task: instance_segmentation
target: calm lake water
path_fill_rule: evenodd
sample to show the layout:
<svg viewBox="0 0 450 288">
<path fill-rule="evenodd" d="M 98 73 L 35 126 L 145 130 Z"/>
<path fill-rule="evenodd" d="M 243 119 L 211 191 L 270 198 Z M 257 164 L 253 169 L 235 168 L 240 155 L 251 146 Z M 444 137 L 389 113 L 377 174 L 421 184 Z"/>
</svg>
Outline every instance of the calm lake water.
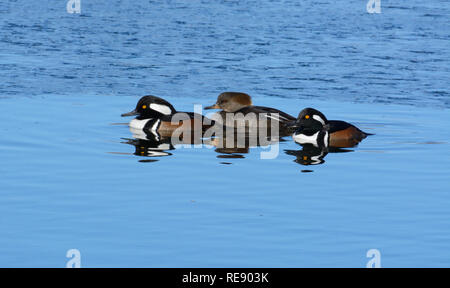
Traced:
<svg viewBox="0 0 450 288">
<path fill-rule="evenodd" d="M 0 2 L 0 160 L 0 267 L 65 267 L 69 248 L 81 251 L 81 267 L 366 267 L 368 249 L 379 249 L 382 267 L 450 267 L 450 132 L 448 128 L 450 121 L 450 50 L 449 1 L 382 1 L 382 14 L 366 13 L 366 1 L 208 1 L 82 1 L 82 14 L 67 14 L 65 1 L 5 1 Z M 251 94 L 255 104 L 274 107 L 296 116 L 301 109 L 310 106 L 321 110 L 328 118 L 345 120 L 374 135 L 346 153 L 328 153 L 321 165 L 302 165 L 300 147 L 289 136 L 276 147 L 253 147 L 246 153 L 224 154 L 210 146 L 199 148 L 177 146 L 148 156 L 140 156 L 142 143 L 133 144 L 132 134 L 120 114 L 132 110 L 140 96 L 151 94 L 165 98 L 181 111 L 192 111 L 194 104 L 211 105 L 222 91 L 242 91 Z M 274 159 L 260 159 L 261 152 L 277 148 L 280 154 Z"/>
</svg>

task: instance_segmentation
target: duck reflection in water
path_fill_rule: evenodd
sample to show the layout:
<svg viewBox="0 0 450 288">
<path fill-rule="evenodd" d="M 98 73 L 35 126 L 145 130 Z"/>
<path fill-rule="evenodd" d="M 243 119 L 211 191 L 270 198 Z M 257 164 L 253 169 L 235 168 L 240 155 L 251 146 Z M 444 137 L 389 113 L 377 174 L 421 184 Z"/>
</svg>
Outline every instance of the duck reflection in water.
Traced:
<svg viewBox="0 0 450 288">
<path fill-rule="evenodd" d="M 124 140 L 123 144 L 127 144 L 135 146 L 135 151 L 133 154 L 137 156 L 148 157 L 159 157 L 170 156 L 173 154 L 167 151 L 176 150 L 175 146 L 179 144 L 187 145 L 202 144 L 203 142 L 201 135 L 189 134 L 189 137 L 184 134 L 178 135 L 176 138 L 166 134 L 163 136 L 157 132 L 137 130 L 130 127 L 134 139 L 122 138 Z M 158 160 L 140 160 L 140 162 L 155 162 Z"/>
<path fill-rule="evenodd" d="M 310 165 L 317 165 L 325 163 L 324 157 L 329 153 L 339 153 L 352 152 L 355 150 L 351 150 L 334 147 L 316 146 L 309 144 L 303 144 L 301 150 L 287 150 L 283 151 L 288 155 L 291 155 L 297 158 L 293 161 L 299 164 L 307 166 Z"/>
<path fill-rule="evenodd" d="M 269 159 L 272 152 L 278 154 L 278 143 L 285 140 L 275 133 L 274 135 L 268 134 L 265 129 L 261 129 L 262 133 L 253 133 L 243 132 L 231 129 L 224 129 L 221 125 L 216 132 L 219 133 L 205 135 L 205 133 L 183 133 L 161 134 L 153 131 L 130 128 L 134 139 L 125 139 L 126 141 L 121 143 L 135 146 L 135 155 L 147 157 L 159 157 L 172 155 L 169 151 L 174 150 L 181 145 L 201 145 L 200 147 L 208 146 L 213 147 L 218 154 L 217 158 L 245 158 L 244 154 L 249 154 L 250 148 L 259 147 L 265 147 L 261 153 L 261 158 L 265 153 Z M 158 160 L 148 160 L 140 162 L 154 162 Z"/>
<path fill-rule="evenodd" d="M 120 143 L 128 144 L 135 146 L 135 151 L 133 154 L 137 156 L 150 157 L 158 157 L 169 156 L 173 154 L 166 151 L 175 150 L 174 146 L 170 143 L 170 139 L 164 138 L 162 141 L 155 138 L 151 139 L 133 139 L 121 138 L 126 141 Z"/>
<path fill-rule="evenodd" d="M 278 135 L 271 135 L 266 133 L 262 134 L 254 133 L 238 133 L 236 132 L 231 135 L 227 134 L 220 137 L 216 137 L 209 139 L 205 139 L 204 143 L 215 147 L 215 151 L 219 154 L 216 158 L 245 158 L 244 154 L 250 153 L 251 148 L 264 147 L 260 154 L 262 158 L 264 154 L 269 159 L 271 154 L 276 153 L 278 156 L 278 146 L 279 142 L 286 141 Z"/>
</svg>

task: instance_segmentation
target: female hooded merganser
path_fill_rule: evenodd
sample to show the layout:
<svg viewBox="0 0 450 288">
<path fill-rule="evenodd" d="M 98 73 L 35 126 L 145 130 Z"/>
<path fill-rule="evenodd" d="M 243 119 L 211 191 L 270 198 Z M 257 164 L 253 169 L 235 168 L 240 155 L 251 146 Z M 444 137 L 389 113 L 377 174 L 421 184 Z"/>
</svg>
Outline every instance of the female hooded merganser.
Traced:
<svg viewBox="0 0 450 288">
<path fill-rule="evenodd" d="M 323 113 L 313 108 L 306 108 L 300 112 L 297 119 L 292 126 L 298 129 L 293 134 L 294 141 L 300 144 L 311 144 L 315 146 L 334 147 L 338 147 L 342 148 L 355 146 L 370 134 L 362 131 L 353 125 L 343 121 L 335 120 L 327 120 Z"/>
<path fill-rule="evenodd" d="M 170 103 L 163 99 L 152 95 L 148 95 L 142 97 L 138 102 L 136 108 L 132 111 L 121 115 L 122 117 L 129 116 L 138 116 L 129 123 L 130 128 L 138 130 L 142 130 L 146 133 L 151 133 L 163 136 L 170 136 L 176 129 L 181 127 L 183 131 L 199 129 L 203 131 L 214 125 L 214 121 L 208 119 L 202 115 L 190 112 L 177 112 L 173 106 Z"/>
<path fill-rule="evenodd" d="M 270 121 L 278 121 L 280 134 L 285 134 L 290 135 L 292 132 L 287 125 L 290 122 L 294 121 L 296 118 L 286 113 L 274 108 L 259 106 L 253 106 L 251 98 L 248 94 L 239 92 L 224 92 L 219 95 L 215 104 L 204 108 L 205 110 L 210 109 L 223 109 L 217 115 L 211 118 L 218 122 L 226 123 L 226 126 L 231 126 L 226 119 L 226 114 L 231 113 L 235 114 L 242 113 L 244 117 L 253 113 L 257 118 L 253 124 L 251 121 L 246 122 L 246 126 L 254 126 L 265 125 L 266 127 L 270 127 Z M 261 123 L 261 119 L 260 115 L 264 115 L 263 119 L 264 123 Z M 230 124 L 234 125 L 234 122 Z"/>
</svg>

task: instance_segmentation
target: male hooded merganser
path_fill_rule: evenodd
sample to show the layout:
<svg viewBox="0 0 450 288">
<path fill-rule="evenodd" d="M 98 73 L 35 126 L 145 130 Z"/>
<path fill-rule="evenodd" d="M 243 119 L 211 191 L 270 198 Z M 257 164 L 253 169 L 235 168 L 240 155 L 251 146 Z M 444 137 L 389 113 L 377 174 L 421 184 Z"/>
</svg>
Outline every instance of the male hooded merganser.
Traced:
<svg viewBox="0 0 450 288">
<path fill-rule="evenodd" d="M 252 113 L 257 117 L 261 115 L 265 115 L 264 120 L 265 123 L 261 123 L 261 119 L 254 123 L 246 123 L 246 125 L 251 126 L 266 125 L 266 127 L 270 127 L 270 121 L 278 121 L 280 134 L 289 130 L 291 135 L 292 132 L 287 125 L 287 123 L 294 121 L 296 118 L 286 113 L 274 108 L 259 106 L 253 106 L 251 98 L 248 94 L 239 92 L 224 92 L 219 95 L 215 104 L 204 108 L 205 110 L 210 109 L 223 109 L 217 115 L 221 117 L 216 116 L 212 119 L 219 122 L 226 123 L 226 126 L 230 126 L 228 122 L 225 122 L 227 113 L 231 113 L 235 114 L 242 113 L 244 117 Z"/>
<path fill-rule="evenodd" d="M 292 126 L 297 128 L 293 135 L 294 141 L 300 144 L 311 144 L 315 146 L 334 147 L 338 147 L 342 148 L 355 146 L 370 134 L 362 131 L 353 125 L 343 121 L 335 120 L 327 120 L 323 113 L 313 108 L 306 108 L 300 112 L 297 119 Z"/>
<path fill-rule="evenodd" d="M 136 108 L 132 111 L 121 115 L 122 117 L 129 116 L 138 116 L 129 123 L 130 128 L 138 130 L 142 130 L 146 133 L 160 134 L 162 136 L 169 136 L 178 128 L 183 127 L 182 130 L 191 130 L 198 129 L 205 130 L 215 124 L 213 120 L 208 119 L 202 115 L 190 112 L 177 112 L 173 106 L 170 103 L 163 99 L 152 95 L 148 95 L 142 97 L 138 102 Z M 194 124 L 196 120 L 200 122 L 195 124 Z"/>
</svg>

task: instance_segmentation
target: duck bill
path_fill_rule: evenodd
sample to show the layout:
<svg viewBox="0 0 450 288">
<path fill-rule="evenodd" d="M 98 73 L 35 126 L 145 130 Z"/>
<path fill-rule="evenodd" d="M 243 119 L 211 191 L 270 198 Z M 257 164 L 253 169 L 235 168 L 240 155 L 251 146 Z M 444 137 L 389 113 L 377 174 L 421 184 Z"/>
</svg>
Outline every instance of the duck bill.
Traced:
<svg viewBox="0 0 450 288">
<path fill-rule="evenodd" d="M 132 111 L 127 113 L 121 114 L 122 117 L 133 116 L 140 114 L 135 110 Z"/>
<path fill-rule="evenodd" d="M 293 120 L 293 121 L 288 122 L 284 125 L 286 125 L 286 127 L 294 129 L 296 128 L 300 128 L 302 126 L 297 120 Z"/>
<path fill-rule="evenodd" d="M 214 109 L 220 109 L 219 105 L 217 103 L 215 104 L 210 106 L 204 107 L 205 110 Z"/>
</svg>

